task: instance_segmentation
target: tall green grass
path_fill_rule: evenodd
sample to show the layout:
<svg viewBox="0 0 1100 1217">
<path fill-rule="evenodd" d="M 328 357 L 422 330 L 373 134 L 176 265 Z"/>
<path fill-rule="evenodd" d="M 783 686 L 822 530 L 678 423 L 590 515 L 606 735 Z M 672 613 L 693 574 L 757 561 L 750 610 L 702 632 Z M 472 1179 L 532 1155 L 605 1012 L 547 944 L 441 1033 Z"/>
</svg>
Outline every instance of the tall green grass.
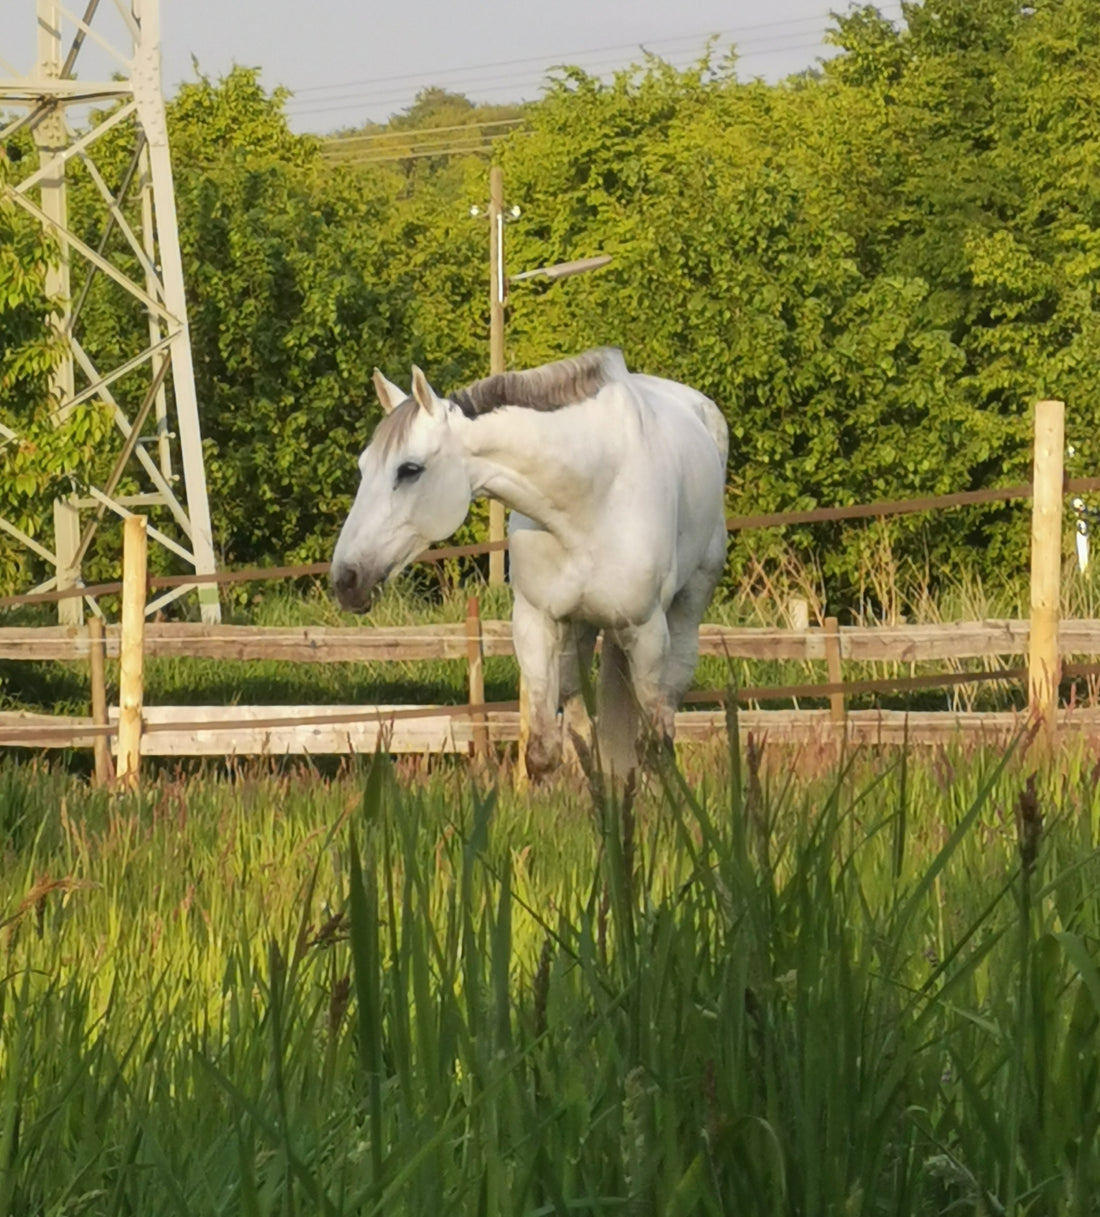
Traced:
<svg viewBox="0 0 1100 1217">
<path fill-rule="evenodd" d="M 47 766 L 0 765 L 0 950 L 0 1213 L 342 1214 L 347 1213 L 1096 1214 L 1100 1195 L 1100 1005 L 1097 762 L 1079 750 L 1029 788 L 1026 760 L 975 752 L 830 758 L 749 750 L 658 773 L 628 792 L 564 783 L 523 795 L 380 760 L 326 781 L 304 768 L 276 776 L 256 767 L 226 782 L 195 774 L 113 801 Z"/>
</svg>

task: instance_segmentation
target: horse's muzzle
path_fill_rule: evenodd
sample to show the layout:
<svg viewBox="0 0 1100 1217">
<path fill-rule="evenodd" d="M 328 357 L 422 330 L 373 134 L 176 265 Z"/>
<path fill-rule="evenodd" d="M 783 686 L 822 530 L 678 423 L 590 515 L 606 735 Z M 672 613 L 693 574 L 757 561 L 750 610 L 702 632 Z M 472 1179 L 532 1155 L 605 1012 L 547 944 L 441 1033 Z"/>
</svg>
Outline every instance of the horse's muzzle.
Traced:
<svg viewBox="0 0 1100 1217">
<path fill-rule="evenodd" d="M 358 567 L 339 563 L 331 568 L 331 580 L 336 599 L 343 609 L 357 613 L 367 613 L 380 594 L 383 580 L 378 578 L 365 577 Z"/>
</svg>

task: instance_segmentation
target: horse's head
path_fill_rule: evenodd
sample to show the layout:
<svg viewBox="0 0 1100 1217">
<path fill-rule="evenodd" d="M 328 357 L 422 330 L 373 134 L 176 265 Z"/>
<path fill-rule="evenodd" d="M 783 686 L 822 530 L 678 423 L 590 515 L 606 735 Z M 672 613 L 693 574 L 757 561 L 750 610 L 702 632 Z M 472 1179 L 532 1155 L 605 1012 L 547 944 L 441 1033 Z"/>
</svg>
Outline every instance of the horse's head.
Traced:
<svg viewBox="0 0 1100 1217">
<path fill-rule="evenodd" d="M 414 368 L 411 398 L 376 370 L 374 381 L 385 415 L 359 460 L 361 482 L 354 502 L 339 536 L 332 559 L 331 578 L 340 606 L 360 613 L 368 610 L 383 581 L 430 545 L 451 535 L 466 518 L 472 495 L 465 451 L 451 424 L 456 407 L 436 395 L 419 368 Z"/>
</svg>

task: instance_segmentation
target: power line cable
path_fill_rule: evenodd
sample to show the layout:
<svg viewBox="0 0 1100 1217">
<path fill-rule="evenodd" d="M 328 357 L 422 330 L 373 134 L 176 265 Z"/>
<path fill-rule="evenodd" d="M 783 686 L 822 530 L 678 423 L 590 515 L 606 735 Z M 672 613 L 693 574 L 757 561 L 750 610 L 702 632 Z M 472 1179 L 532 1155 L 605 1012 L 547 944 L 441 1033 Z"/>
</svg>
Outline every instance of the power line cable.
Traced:
<svg viewBox="0 0 1100 1217">
<path fill-rule="evenodd" d="M 487 91 L 543 89 L 548 79 L 533 80 L 528 74 L 511 74 L 462 83 L 463 95 L 477 97 L 490 104 L 519 104 L 533 98 L 516 96 L 514 91 L 506 97 L 491 103 Z M 295 110 L 294 117 L 358 108 L 371 108 L 408 102 L 411 98 L 408 90 L 381 94 L 363 94 L 349 95 L 343 100 Z M 621 62 L 608 61 L 603 65 L 579 65 L 590 75 L 600 75 L 623 69 Z M 767 54 L 815 49 L 822 45 L 816 41 L 808 41 L 761 52 Z M 665 60 L 678 70 L 685 70 L 695 62 L 690 59 L 682 63 Z"/>
<path fill-rule="evenodd" d="M 640 48 L 683 42 L 700 43 L 712 38 L 725 39 L 737 35 L 751 34 L 768 29 L 820 23 L 829 15 L 825 14 L 782 20 L 717 30 L 712 29 L 687 35 L 673 35 L 649 39 L 635 39 L 628 42 L 526 57 L 492 61 L 454 68 L 443 68 L 320 85 L 306 86 L 293 90 L 296 97 L 309 93 L 418 80 L 428 75 L 441 77 L 530 64 L 571 62 L 578 57 L 624 52 L 635 52 Z M 880 11 L 885 8 L 901 10 L 900 2 L 880 6 Z"/>
<path fill-rule="evenodd" d="M 621 58 L 604 58 L 595 61 L 548 63 L 536 77 L 531 71 L 512 71 L 485 77 L 475 77 L 467 80 L 445 79 L 429 76 L 413 78 L 406 87 L 375 90 L 357 90 L 320 99 L 308 99 L 305 104 L 295 105 L 288 100 L 287 111 L 299 116 L 347 108 L 354 105 L 379 105 L 408 98 L 412 89 L 439 87 L 469 94 L 488 88 L 500 88 L 512 85 L 542 85 L 550 74 L 568 67 L 579 67 L 591 76 L 623 69 L 628 66 Z M 766 55 L 822 46 L 819 39 L 805 42 L 755 50 L 753 55 Z M 696 52 L 688 52 L 676 57 L 658 56 L 663 60 L 681 68 L 690 66 L 698 60 Z"/>
<path fill-rule="evenodd" d="M 483 104 L 516 105 L 535 100 L 546 87 L 551 73 L 568 65 L 559 62 L 548 66 L 539 80 L 532 80 L 529 72 L 515 70 L 501 74 L 463 81 L 425 78 L 416 74 L 405 74 L 375 79 L 374 86 L 405 80 L 423 87 L 453 87 L 475 97 Z M 409 103 L 409 88 L 380 90 L 376 87 L 332 96 L 303 98 L 299 104 L 292 97 L 287 104 L 299 118 L 333 112 L 360 109 L 375 110 Z M 759 37 L 743 39 L 735 48 L 742 60 L 826 48 L 821 36 L 808 41 L 790 41 L 776 33 L 762 33 L 780 28 L 802 27 L 821 18 L 802 17 L 738 28 L 743 33 L 758 31 Z M 575 64 L 593 77 L 626 69 L 621 58 L 605 59 Z M 635 43 L 621 44 L 618 49 L 656 53 L 656 47 L 705 37 L 700 35 L 683 35 L 654 41 L 647 46 Z M 683 63 L 675 63 L 669 54 L 657 56 L 678 70 L 685 70 L 699 62 L 699 51 L 693 48 L 679 53 Z M 436 75 L 461 76 L 494 65 L 484 64 L 442 70 Z M 340 139 L 400 138 L 405 132 L 384 131 L 354 136 L 328 138 Z M 500 61 L 499 66 L 546 63 L 546 56 Z M 902 14 L 901 4 L 880 5 L 880 11 L 884 17 Z M 316 92 L 355 86 L 353 81 L 345 85 L 337 83 L 300 90 Z M 489 123 L 475 120 L 468 124 L 456 124 L 456 129 L 487 127 Z M 599 54 L 605 48 L 593 48 L 588 51 L 574 53 L 574 58 Z M 519 124 L 521 119 L 488 121 Z M 707 37 L 722 37 L 736 31 L 728 31 Z"/>
<path fill-rule="evenodd" d="M 409 91 L 405 90 L 376 94 L 366 93 L 345 95 L 342 99 L 333 99 L 325 104 L 298 108 L 293 111 L 294 117 L 299 117 L 357 108 L 370 108 L 407 102 L 410 96 Z M 512 74 L 462 83 L 463 94 L 477 96 L 486 101 L 486 90 L 544 88 L 547 80 L 532 80 L 529 74 Z M 786 45 L 756 52 L 757 56 L 816 49 L 822 46 L 819 40 Z M 577 65 L 592 75 L 602 69 L 609 71 L 621 69 L 624 65 L 615 61 L 605 61 L 601 64 Z M 506 101 L 517 104 L 526 99 L 512 95 Z M 680 70 L 690 66 L 694 59 L 681 64 L 671 63 Z"/>
<path fill-rule="evenodd" d="M 474 120 L 469 123 L 420 128 L 406 128 L 351 135 L 330 137 L 324 142 L 328 145 L 374 141 L 410 140 L 440 133 L 520 125 L 525 121 L 520 118 L 505 119 L 485 121 Z"/>
<path fill-rule="evenodd" d="M 333 166 L 351 167 L 364 165 L 401 162 L 406 160 L 474 153 L 488 153 L 492 147 L 492 141 L 478 141 L 464 144 L 446 145 L 430 148 L 403 151 L 375 157 L 339 158 L 329 158 L 327 163 Z"/>
<path fill-rule="evenodd" d="M 438 148 L 456 147 L 472 143 L 480 145 L 487 144 L 503 138 L 506 133 L 491 133 L 481 134 L 472 128 L 468 136 L 455 135 L 448 138 L 440 138 L 418 142 L 410 141 L 408 147 L 375 147 L 359 150 L 344 151 L 338 148 L 324 151 L 326 158 L 344 164 L 364 159 L 374 159 L 378 157 L 402 159 L 412 153 L 429 153 Z"/>
<path fill-rule="evenodd" d="M 304 104 L 288 103 L 288 109 L 301 116 L 361 106 L 376 106 L 403 101 L 409 96 L 409 88 L 396 89 L 366 89 L 323 98 L 304 99 Z M 459 88 L 467 93 L 483 93 L 488 89 L 535 85 L 529 72 L 513 72 L 462 81 L 425 76 L 408 78 L 424 87 L 437 86 Z M 743 48 L 752 53 L 741 58 L 757 58 L 824 47 L 820 39 L 799 42 L 762 42 Z M 566 66 L 577 66 L 591 74 L 621 69 L 625 66 L 620 59 L 604 59 L 587 63 L 565 64 L 548 64 L 542 80 L 551 72 Z M 679 66 L 668 56 L 661 56 L 675 66 L 689 67 L 698 60 L 693 52 Z"/>
<path fill-rule="evenodd" d="M 439 155 L 471 148 L 487 151 L 494 143 L 507 136 L 526 136 L 529 132 L 519 131 L 479 134 L 475 128 L 471 128 L 469 137 L 454 136 L 449 139 L 441 138 L 421 143 L 412 143 L 406 148 L 380 147 L 345 152 L 338 148 L 324 150 L 324 156 L 328 163 L 342 166 L 387 161 L 400 161 L 413 157 Z"/>
<path fill-rule="evenodd" d="M 491 150 L 491 142 L 485 143 L 445 147 L 436 149 L 412 151 L 373 158 L 335 159 L 330 162 L 333 166 L 344 167 L 357 167 L 402 162 L 407 160 L 458 155 L 488 154 Z"/>
</svg>

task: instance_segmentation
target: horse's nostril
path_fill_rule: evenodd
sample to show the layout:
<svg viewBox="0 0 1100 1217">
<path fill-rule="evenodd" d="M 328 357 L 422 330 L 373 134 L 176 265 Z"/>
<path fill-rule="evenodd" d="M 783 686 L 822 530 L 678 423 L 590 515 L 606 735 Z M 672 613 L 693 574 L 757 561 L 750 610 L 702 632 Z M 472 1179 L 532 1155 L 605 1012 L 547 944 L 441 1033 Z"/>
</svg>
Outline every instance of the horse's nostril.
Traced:
<svg viewBox="0 0 1100 1217">
<path fill-rule="evenodd" d="M 348 565 L 341 565 L 334 570 L 332 577 L 334 587 L 338 593 L 347 593 L 354 589 L 358 579 L 357 569 Z"/>
</svg>

